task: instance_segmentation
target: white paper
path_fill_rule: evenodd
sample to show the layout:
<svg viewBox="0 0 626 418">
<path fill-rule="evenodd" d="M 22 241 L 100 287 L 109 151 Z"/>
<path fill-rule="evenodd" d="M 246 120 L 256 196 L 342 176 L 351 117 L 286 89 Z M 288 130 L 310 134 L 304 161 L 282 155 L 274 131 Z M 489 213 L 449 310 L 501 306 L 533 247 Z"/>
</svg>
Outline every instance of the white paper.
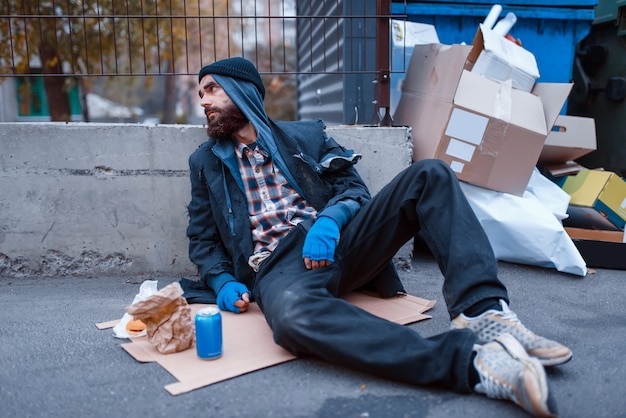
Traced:
<svg viewBox="0 0 626 418">
<path fill-rule="evenodd" d="M 132 321 L 132 316 L 125 312 L 120 321 L 113 329 L 113 333 L 116 338 L 123 338 L 123 339 L 142 336 L 147 334 L 145 330 L 138 334 L 129 334 L 126 329 L 126 326 L 131 319 Z M 145 280 L 140 286 L 139 293 L 134 298 L 132 305 L 151 296 L 158 292 L 157 285 L 159 281 L 153 280 Z"/>
</svg>

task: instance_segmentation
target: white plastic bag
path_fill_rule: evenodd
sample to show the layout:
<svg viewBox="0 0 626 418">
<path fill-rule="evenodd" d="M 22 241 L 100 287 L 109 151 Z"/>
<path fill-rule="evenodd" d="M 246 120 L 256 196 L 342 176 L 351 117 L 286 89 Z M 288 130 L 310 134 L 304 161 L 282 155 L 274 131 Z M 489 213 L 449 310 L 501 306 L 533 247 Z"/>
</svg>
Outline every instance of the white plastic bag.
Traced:
<svg viewBox="0 0 626 418">
<path fill-rule="evenodd" d="M 118 324 L 113 329 L 114 336 L 118 338 L 124 338 L 137 337 L 146 335 L 146 330 L 144 330 L 140 333 L 131 335 L 126 329 L 128 322 L 133 319 L 131 315 L 127 313 L 125 313 Z M 135 297 L 132 303 L 134 304 L 140 301 L 144 300 L 158 292 L 157 285 L 159 281 L 151 280 L 145 280 L 140 286 L 139 293 Z"/>
<path fill-rule="evenodd" d="M 566 213 L 569 202 L 569 195 L 556 185 L 542 175 L 535 168 L 523 197 L 490 190 L 461 182 L 461 187 L 487 235 L 497 259 L 504 261 L 553 268 L 563 272 L 585 277 L 587 271 L 586 263 L 562 226 L 561 220 L 567 217 Z"/>
</svg>

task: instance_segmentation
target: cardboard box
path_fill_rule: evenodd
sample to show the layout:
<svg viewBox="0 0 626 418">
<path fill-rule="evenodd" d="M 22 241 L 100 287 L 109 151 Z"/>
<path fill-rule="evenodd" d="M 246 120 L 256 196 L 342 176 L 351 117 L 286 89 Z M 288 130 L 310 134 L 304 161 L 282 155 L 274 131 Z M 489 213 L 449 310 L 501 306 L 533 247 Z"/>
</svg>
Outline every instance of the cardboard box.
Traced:
<svg viewBox="0 0 626 418">
<path fill-rule="evenodd" d="M 471 71 L 481 76 L 497 82 L 504 82 L 512 79 L 512 87 L 523 91 L 530 92 L 540 75 L 535 57 L 530 51 L 498 34 L 481 23 L 474 39 L 472 52 L 467 59 L 473 64 Z"/>
<path fill-rule="evenodd" d="M 615 269 L 626 269 L 626 259 L 624 255 L 626 251 L 626 244 L 623 231 L 604 231 L 567 227 L 565 229 L 577 248 L 584 260 L 587 266 L 592 267 Z"/>
<path fill-rule="evenodd" d="M 406 124 L 413 128 L 413 159 L 439 158 L 447 162 L 462 181 L 494 190 L 519 195 L 523 194 L 540 154 L 549 131 L 553 125 L 573 85 L 565 83 L 537 83 L 531 93 L 512 88 L 511 82 L 497 83 L 466 70 L 467 58 L 473 47 L 464 45 L 415 45 L 402 91 L 402 95 L 394 119 L 396 124 Z"/>
<path fill-rule="evenodd" d="M 549 164 L 564 163 L 575 160 L 595 150 L 596 148 L 596 135 L 595 122 L 594 118 L 559 115 L 552 129 L 549 133 L 542 150 L 538 162 L 541 164 Z"/>
<path fill-rule="evenodd" d="M 583 156 L 596 149 L 596 138 L 595 121 L 593 118 L 559 115 L 545 142 L 544 146 L 539 158 L 538 164 L 548 173 L 555 178 L 555 182 L 561 186 L 563 181 L 557 181 L 556 178 L 563 178 L 563 176 L 575 175 L 586 168 L 574 161 L 574 160 Z"/>
<path fill-rule="evenodd" d="M 583 170 L 574 176 L 569 176 L 561 186 L 571 197 L 568 209 L 569 218 L 563 221 L 568 226 L 573 226 L 596 229 L 614 230 L 618 229 L 623 230 L 626 222 L 626 182 L 618 175 L 612 172 L 597 170 Z"/>
</svg>

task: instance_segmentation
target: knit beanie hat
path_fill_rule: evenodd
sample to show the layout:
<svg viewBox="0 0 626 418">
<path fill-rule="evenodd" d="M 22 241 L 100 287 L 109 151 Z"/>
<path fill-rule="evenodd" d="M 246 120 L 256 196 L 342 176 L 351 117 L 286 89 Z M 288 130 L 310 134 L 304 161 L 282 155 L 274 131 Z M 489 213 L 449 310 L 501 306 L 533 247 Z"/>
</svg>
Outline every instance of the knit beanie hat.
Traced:
<svg viewBox="0 0 626 418">
<path fill-rule="evenodd" d="M 261 94 L 263 99 L 265 95 L 265 89 L 260 75 L 254 65 L 250 61 L 240 57 L 233 57 L 217 61 L 202 68 L 199 73 L 199 83 L 206 74 L 216 74 L 230 77 L 250 82 L 254 85 Z"/>
</svg>

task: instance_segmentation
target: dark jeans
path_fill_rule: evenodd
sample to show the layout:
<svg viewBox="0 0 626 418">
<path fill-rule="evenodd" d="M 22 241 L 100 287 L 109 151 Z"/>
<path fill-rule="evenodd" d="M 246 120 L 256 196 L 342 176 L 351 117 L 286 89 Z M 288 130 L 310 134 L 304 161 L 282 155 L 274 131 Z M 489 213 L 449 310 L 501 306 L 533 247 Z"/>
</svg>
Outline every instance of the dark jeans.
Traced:
<svg viewBox="0 0 626 418">
<path fill-rule="evenodd" d="M 258 274 L 254 293 L 278 344 L 297 355 L 314 355 L 333 363 L 393 379 L 416 384 L 436 384 L 460 392 L 470 391 L 468 376 L 472 347 L 477 339 L 469 330 L 451 330 L 430 338 L 424 338 L 412 329 L 378 318 L 346 302 L 338 296 L 356 289 L 369 282 L 384 268 L 399 249 L 419 231 L 429 246 L 444 276 L 443 293 L 451 319 L 477 302 L 489 298 L 508 299 L 505 287 L 497 278 L 497 264 L 487 238 L 458 185 L 455 175 L 446 164 L 438 160 L 424 160 L 414 164 L 402 172 L 365 205 L 342 231 L 335 255 L 335 263 L 326 268 L 306 270 L 300 253 L 307 231 L 301 226 L 295 228 L 264 263 Z"/>
</svg>

